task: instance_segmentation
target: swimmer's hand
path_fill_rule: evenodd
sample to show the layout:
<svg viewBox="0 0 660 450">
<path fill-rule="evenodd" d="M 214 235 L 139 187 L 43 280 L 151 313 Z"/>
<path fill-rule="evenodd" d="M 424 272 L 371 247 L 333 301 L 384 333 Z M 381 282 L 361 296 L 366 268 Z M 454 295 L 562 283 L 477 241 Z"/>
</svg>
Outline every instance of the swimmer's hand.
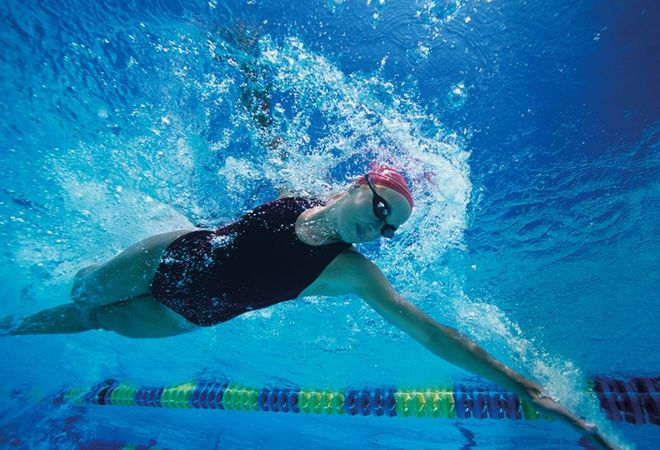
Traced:
<svg viewBox="0 0 660 450">
<path fill-rule="evenodd" d="M 619 447 L 609 441 L 600 433 L 595 424 L 586 422 L 585 420 L 574 415 L 549 397 L 543 394 L 541 387 L 529 381 L 525 386 L 527 398 L 535 408 L 545 416 L 558 419 L 567 423 L 582 434 L 589 440 L 600 448 L 611 450 L 619 450 Z"/>
<path fill-rule="evenodd" d="M 418 341 L 434 354 L 459 367 L 489 379 L 504 389 L 508 389 L 524 397 L 544 415 L 562 420 L 577 430 L 595 444 L 605 449 L 617 449 L 599 431 L 596 427 L 577 417 L 547 396 L 542 395 L 542 388 L 503 364 L 466 336 L 451 328 L 437 322 L 399 294 L 376 265 L 356 251 L 345 251 L 336 258 L 341 264 L 341 278 L 348 286 L 347 290 L 358 295 L 380 315 Z M 333 291 L 333 296 L 339 291 Z"/>
</svg>

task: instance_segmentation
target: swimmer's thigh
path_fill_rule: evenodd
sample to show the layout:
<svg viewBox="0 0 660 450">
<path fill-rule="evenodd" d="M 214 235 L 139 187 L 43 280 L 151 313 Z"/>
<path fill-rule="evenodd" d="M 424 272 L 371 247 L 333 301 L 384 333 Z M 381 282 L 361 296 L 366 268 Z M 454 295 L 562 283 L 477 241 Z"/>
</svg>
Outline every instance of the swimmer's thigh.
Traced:
<svg viewBox="0 0 660 450">
<path fill-rule="evenodd" d="M 170 309 L 154 300 L 151 295 L 145 295 L 130 300 L 100 307 L 96 311 L 96 322 L 100 328 L 115 332 L 123 336 L 133 338 L 157 338 L 178 335 L 192 331 L 201 327 L 190 322 Z"/>
<path fill-rule="evenodd" d="M 149 237 L 131 246 L 104 264 L 85 268 L 78 272 L 75 277 L 72 290 L 72 298 L 74 302 L 86 305 L 106 305 L 144 295 L 150 293 L 150 285 L 153 279 L 164 252 L 174 240 L 192 230 L 179 230 Z"/>
</svg>

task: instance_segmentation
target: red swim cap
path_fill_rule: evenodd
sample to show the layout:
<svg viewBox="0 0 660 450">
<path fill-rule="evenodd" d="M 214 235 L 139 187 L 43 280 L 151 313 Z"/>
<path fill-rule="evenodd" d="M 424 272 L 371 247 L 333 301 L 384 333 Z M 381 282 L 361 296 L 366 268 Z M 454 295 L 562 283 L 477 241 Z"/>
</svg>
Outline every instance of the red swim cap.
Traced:
<svg viewBox="0 0 660 450">
<path fill-rule="evenodd" d="M 387 187 L 399 193 L 405 197 L 412 209 L 414 205 L 413 199 L 408 184 L 402 174 L 395 169 L 390 167 L 373 165 L 368 173 L 369 177 L 373 184 L 377 184 L 381 186 Z M 364 175 L 356 181 L 356 184 L 363 185 L 368 184 Z"/>
</svg>

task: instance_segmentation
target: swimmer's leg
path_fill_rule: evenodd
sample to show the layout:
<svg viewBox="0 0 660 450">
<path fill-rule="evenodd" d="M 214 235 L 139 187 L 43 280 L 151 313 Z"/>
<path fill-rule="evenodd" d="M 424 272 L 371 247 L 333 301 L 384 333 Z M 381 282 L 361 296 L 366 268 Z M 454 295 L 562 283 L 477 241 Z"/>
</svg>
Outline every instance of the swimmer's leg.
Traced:
<svg viewBox="0 0 660 450">
<path fill-rule="evenodd" d="M 79 271 L 75 276 L 71 295 L 73 302 L 51 308 L 29 316 L 18 323 L 11 317 L 0 320 L 0 335 L 48 334 L 75 333 L 96 329 L 95 312 L 99 306 L 108 305 L 138 297 L 149 293 L 151 283 L 165 249 L 177 238 L 191 230 L 180 230 L 153 236 L 138 242 L 104 264 L 87 267 Z"/>
<path fill-rule="evenodd" d="M 123 336 L 133 338 L 156 338 L 174 336 L 192 331 L 201 327 L 188 321 L 154 299 L 149 294 L 132 299 L 111 304 L 98 306 L 89 312 L 81 308 L 75 302 L 62 305 L 39 312 L 22 320 L 19 324 L 9 328 L 4 333 L 0 330 L 0 335 L 23 335 L 76 333 L 98 329 L 113 331 Z"/>
<path fill-rule="evenodd" d="M 146 295 L 127 301 L 99 307 L 95 315 L 95 319 L 99 327 L 106 330 L 115 332 L 123 336 L 131 338 L 159 338 L 173 336 L 189 332 L 202 327 L 192 323 L 165 306 L 159 303 L 150 295 Z"/>
<path fill-rule="evenodd" d="M 71 294 L 72 300 L 88 311 L 93 307 L 111 304 L 150 293 L 150 286 L 164 251 L 177 238 L 191 230 L 179 230 L 149 237 L 129 247 L 118 255 L 101 265 L 87 267 L 78 272 L 75 277 Z"/>
<path fill-rule="evenodd" d="M 56 334 L 76 333 L 95 329 L 94 323 L 85 314 L 78 305 L 72 302 L 41 311 L 26 318 L 15 325 L 7 324 L 7 329 L 1 334 L 12 335 Z"/>
</svg>

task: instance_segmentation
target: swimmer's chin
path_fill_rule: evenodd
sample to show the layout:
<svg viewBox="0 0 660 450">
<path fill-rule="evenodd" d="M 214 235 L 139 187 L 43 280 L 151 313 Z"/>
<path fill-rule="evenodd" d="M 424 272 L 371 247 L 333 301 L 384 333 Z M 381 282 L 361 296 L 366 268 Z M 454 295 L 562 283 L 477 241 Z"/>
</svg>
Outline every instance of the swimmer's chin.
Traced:
<svg viewBox="0 0 660 450">
<path fill-rule="evenodd" d="M 337 236 L 340 242 L 351 244 L 358 244 L 372 242 L 378 239 L 375 237 L 368 237 L 365 233 L 361 231 L 360 226 L 356 224 L 351 234 L 343 233 L 338 233 Z"/>
<path fill-rule="evenodd" d="M 367 235 L 362 227 L 358 224 L 356 224 L 355 227 L 355 236 L 354 243 L 363 243 L 371 241 Z"/>
</svg>

